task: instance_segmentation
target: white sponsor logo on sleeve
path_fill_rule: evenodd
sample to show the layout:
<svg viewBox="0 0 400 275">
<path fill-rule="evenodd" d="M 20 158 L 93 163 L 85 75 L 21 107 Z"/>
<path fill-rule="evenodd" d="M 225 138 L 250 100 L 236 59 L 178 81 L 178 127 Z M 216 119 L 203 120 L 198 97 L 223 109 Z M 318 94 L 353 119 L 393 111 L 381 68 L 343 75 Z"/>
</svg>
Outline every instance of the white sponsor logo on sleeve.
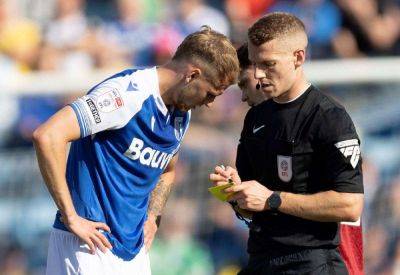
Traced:
<svg viewBox="0 0 400 275">
<path fill-rule="evenodd" d="M 88 105 L 93 117 L 96 124 L 101 123 L 101 119 L 98 111 L 95 105 L 92 100 L 93 99 L 88 98 L 87 100 L 86 98 L 86 102 Z"/>
<path fill-rule="evenodd" d="M 357 165 L 360 157 L 360 148 L 359 144 L 358 139 L 351 139 L 349 140 L 341 141 L 336 143 L 335 145 L 346 158 L 350 157 L 350 162 L 354 169 Z"/>
</svg>

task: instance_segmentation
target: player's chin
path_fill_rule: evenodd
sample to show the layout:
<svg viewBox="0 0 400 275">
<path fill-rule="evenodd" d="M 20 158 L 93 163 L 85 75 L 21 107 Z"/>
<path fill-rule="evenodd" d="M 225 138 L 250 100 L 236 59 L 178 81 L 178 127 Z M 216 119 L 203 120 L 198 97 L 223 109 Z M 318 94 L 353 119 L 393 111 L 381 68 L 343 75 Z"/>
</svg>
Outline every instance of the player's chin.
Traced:
<svg viewBox="0 0 400 275">
<path fill-rule="evenodd" d="M 181 104 L 177 106 L 178 109 L 183 112 L 188 112 L 186 111 L 190 110 L 190 107 L 183 104 Z"/>
</svg>

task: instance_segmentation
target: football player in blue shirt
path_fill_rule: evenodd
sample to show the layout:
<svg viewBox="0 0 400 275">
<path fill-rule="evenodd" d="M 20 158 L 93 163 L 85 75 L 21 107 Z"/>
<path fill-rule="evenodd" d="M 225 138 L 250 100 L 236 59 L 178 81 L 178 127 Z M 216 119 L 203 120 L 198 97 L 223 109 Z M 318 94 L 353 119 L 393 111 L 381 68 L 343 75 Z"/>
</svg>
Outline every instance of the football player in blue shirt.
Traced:
<svg viewBox="0 0 400 275">
<path fill-rule="evenodd" d="M 177 154 L 183 137 L 189 125 L 190 109 L 204 105 L 208 106 L 230 85 L 234 83 L 238 75 L 239 67 L 235 49 L 224 35 L 205 27 L 203 29 L 187 36 L 178 48 L 171 61 L 160 67 L 126 70 L 107 79 L 94 87 L 84 96 L 62 109 L 34 132 L 34 143 L 42 175 L 58 209 L 50 238 L 47 267 L 47 274 L 151 274 L 148 256 L 144 248 L 144 224 L 152 234 L 156 218 L 160 215 L 174 179 Z M 67 161 L 66 150 L 68 142 L 72 142 Z M 147 236 L 146 241 L 150 245 L 153 236 Z"/>
</svg>

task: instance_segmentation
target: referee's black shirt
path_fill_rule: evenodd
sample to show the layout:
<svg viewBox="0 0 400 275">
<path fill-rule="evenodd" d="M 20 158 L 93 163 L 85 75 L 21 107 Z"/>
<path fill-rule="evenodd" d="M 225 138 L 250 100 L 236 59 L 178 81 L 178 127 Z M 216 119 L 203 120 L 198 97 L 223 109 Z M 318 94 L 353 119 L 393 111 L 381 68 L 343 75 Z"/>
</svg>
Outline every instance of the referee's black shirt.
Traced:
<svg viewBox="0 0 400 275">
<path fill-rule="evenodd" d="M 330 190 L 353 193 L 363 193 L 361 162 L 359 146 L 359 139 L 352 121 L 344 108 L 338 103 L 311 85 L 301 96 L 292 102 L 281 104 L 268 100 L 250 109 L 246 116 L 238 148 L 236 163 L 239 174 L 243 180 L 256 180 L 273 191 L 283 191 L 301 194 L 310 194 Z M 250 230 L 250 236 L 248 244 L 248 253 L 253 254 L 263 253 L 270 254 L 279 251 L 306 248 L 333 248 L 339 245 L 338 222 L 316 222 L 281 213 L 273 214 L 268 211 L 256 212 L 253 218 L 253 223 L 258 230 Z"/>
</svg>

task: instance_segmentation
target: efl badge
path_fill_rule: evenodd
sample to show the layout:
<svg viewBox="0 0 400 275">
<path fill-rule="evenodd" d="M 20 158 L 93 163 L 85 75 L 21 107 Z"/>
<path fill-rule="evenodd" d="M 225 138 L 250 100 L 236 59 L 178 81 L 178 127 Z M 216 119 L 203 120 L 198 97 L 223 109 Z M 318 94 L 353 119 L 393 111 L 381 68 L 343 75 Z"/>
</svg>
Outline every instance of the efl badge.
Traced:
<svg viewBox="0 0 400 275">
<path fill-rule="evenodd" d="M 179 141 L 182 139 L 183 135 L 183 117 L 176 117 L 174 123 L 174 130 L 176 139 Z"/>
<path fill-rule="evenodd" d="M 290 181 L 292 177 L 292 157 L 288 156 L 277 155 L 278 174 L 281 181 L 282 180 L 284 182 L 290 182 Z"/>
<path fill-rule="evenodd" d="M 118 109 L 124 105 L 122 98 L 117 90 L 118 89 L 114 89 L 110 91 L 105 93 L 98 97 L 96 102 L 98 107 L 100 111 L 108 113 Z"/>
</svg>

